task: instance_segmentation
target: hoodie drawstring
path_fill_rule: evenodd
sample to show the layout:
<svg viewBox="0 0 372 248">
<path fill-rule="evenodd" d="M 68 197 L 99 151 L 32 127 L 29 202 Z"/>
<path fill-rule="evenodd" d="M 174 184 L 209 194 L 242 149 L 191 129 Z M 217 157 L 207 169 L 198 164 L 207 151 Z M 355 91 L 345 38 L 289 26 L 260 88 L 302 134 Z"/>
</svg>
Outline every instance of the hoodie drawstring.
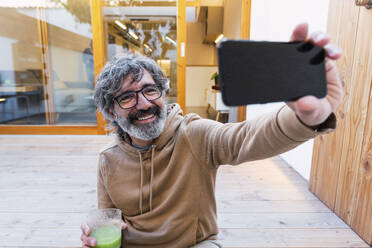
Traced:
<svg viewBox="0 0 372 248">
<path fill-rule="evenodd" d="M 139 152 L 140 164 L 140 183 L 139 200 L 139 206 L 140 212 L 142 215 L 142 202 L 143 186 L 143 165 L 141 153 L 139 150 L 138 154 Z"/>
<path fill-rule="evenodd" d="M 150 188 L 149 201 L 150 211 L 152 211 L 152 192 L 153 184 L 154 168 L 154 155 L 155 145 L 150 146 L 152 147 L 151 162 L 151 169 L 150 184 Z"/>
<path fill-rule="evenodd" d="M 154 154 L 156 145 L 152 145 L 151 148 L 152 149 L 151 154 L 151 166 L 150 170 L 151 170 L 150 179 L 149 200 L 149 207 L 151 212 L 152 210 L 152 190 L 153 186 L 154 170 Z M 142 214 L 143 198 L 142 200 L 143 190 L 143 184 L 144 178 L 143 167 L 143 163 L 142 156 L 140 151 L 138 151 L 139 156 L 140 160 L 140 183 L 139 200 L 139 204 L 140 214 Z"/>
</svg>

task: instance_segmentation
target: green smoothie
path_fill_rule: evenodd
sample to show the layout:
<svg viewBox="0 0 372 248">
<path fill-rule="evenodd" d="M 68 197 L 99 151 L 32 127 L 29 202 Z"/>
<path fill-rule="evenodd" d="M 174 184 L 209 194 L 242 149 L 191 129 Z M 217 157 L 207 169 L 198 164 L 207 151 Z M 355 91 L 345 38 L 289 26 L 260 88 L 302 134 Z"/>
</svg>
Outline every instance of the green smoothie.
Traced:
<svg viewBox="0 0 372 248">
<path fill-rule="evenodd" d="M 109 226 L 105 226 L 99 227 L 93 230 L 90 236 L 95 238 L 97 240 L 97 244 L 94 248 L 120 248 L 121 244 L 121 227 L 111 225 Z"/>
</svg>

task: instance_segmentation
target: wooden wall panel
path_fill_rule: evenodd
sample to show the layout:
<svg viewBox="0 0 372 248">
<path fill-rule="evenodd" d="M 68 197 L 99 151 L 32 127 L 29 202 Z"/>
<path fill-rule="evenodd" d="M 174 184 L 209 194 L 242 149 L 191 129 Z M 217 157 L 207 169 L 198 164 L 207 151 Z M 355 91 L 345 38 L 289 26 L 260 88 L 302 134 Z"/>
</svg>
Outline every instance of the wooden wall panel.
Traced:
<svg viewBox="0 0 372 248">
<path fill-rule="evenodd" d="M 358 8 L 361 12 L 359 16 L 356 44 L 351 81 L 350 98 L 347 103 L 345 122 L 344 139 L 342 143 L 342 151 L 341 156 L 340 169 L 337 189 L 335 209 L 339 216 L 344 219 L 347 223 L 351 223 L 351 219 L 356 196 L 357 178 L 360 162 L 363 141 L 365 133 L 365 129 L 369 96 L 371 84 L 369 74 L 371 70 L 367 63 L 370 56 L 371 46 L 372 30 L 370 27 L 371 19 L 365 24 L 368 18 L 365 14 L 367 9 L 354 6 L 354 8 Z"/>
<path fill-rule="evenodd" d="M 345 96 L 343 104 L 337 109 L 336 114 L 338 121 L 336 131 L 330 134 L 318 137 L 314 143 L 313 156 L 310 180 L 310 190 L 318 196 L 330 209 L 334 210 L 340 164 L 345 126 L 345 117 L 347 106 L 350 100 L 351 76 L 353 69 L 353 60 L 359 8 L 356 8 L 353 1 L 343 0 L 330 0 L 329 9 L 328 25 L 327 30 L 332 35 L 332 43 L 336 44 L 343 49 L 343 57 L 336 62 L 344 85 Z"/>
<path fill-rule="evenodd" d="M 356 181 L 353 196 L 352 220 L 351 223 L 352 228 L 364 239 L 370 244 L 372 243 L 372 41 L 372 30 L 371 26 L 372 20 L 372 10 L 361 8 L 360 12 L 358 32 L 356 54 L 359 54 L 355 59 L 358 66 L 356 73 L 356 79 L 361 85 L 362 90 L 365 89 L 363 95 L 365 98 L 363 102 L 368 103 L 368 107 L 363 105 L 362 111 L 358 114 L 364 119 L 366 115 L 366 122 L 364 130 L 357 130 L 363 138 L 361 155 L 355 162 L 358 168 L 357 169 Z"/>
<path fill-rule="evenodd" d="M 344 49 L 344 55 L 338 64 L 345 87 L 345 97 L 344 102 L 337 111 L 338 123 L 337 130 L 332 134 L 320 137 L 315 142 L 310 183 L 310 189 L 331 208 L 367 242 L 372 244 L 372 108 L 372 30 L 370 26 L 372 22 L 372 10 L 355 6 L 354 1 L 340 0 L 330 0 L 328 30 L 336 39 L 332 40 Z"/>
</svg>

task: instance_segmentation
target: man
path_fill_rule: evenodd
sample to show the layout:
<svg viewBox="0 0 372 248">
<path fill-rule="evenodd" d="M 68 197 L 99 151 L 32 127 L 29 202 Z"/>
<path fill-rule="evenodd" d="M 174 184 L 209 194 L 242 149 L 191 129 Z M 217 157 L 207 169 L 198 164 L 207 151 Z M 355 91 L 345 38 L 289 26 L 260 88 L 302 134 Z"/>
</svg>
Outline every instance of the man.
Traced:
<svg viewBox="0 0 372 248">
<path fill-rule="evenodd" d="M 342 101 L 343 91 L 337 69 L 331 60 L 341 57 L 341 50 L 328 44 L 330 39 L 328 35 L 321 33 L 315 33 L 308 39 L 317 45 L 325 47 L 327 54 L 326 69 L 327 73 L 328 95 L 323 99 L 307 96 L 290 103 L 276 111 L 252 121 L 223 124 L 214 121 L 202 119 L 194 113 L 183 117 L 179 105 L 167 105 L 164 101 L 164 96 L 168 88 L 167 79 L 155 62 L 144 57 L 132 55 L 117 58 L 105 66 L 97 80 L 95 99 L 97 106 L 115 128 L 117 134 L 115 142 L 101 150 L 98 171 L 98 208 L 120 208 L 123 213 L 123 247 L 221 247 L 215 240 L 218 230 L 216 220 L 216 207 L 214 189 L 216 174 L 219 165 L 226 164 L 233 165 L 248 161 L 266 158 L 289 150 L 309 139 L 335 128 L 335 117 L 333 112 Z M 306 40 L 307 36 L 307 24 L 301 24 L 294 29 L 292 41 Z M 89 226 L 82 224 L 82 238 L 84 247 L 94 246 L 97 242 L 90 236 Z"/>
</svg>

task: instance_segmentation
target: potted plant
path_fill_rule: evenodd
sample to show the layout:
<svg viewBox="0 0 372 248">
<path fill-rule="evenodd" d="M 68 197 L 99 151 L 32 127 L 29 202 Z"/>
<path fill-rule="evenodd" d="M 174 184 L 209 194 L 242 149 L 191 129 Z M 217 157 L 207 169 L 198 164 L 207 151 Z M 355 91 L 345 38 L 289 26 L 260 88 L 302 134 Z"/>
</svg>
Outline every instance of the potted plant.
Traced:
<svg viewBox="0 0 372 248">
<path fill-rule="evenodd" d="M 221 85 L 219 83 L 219 76 L 218 72 L 214 72 L 216 73 L 213 73 L 210 79 L 215 81 L 215 85 L 217 86 Z"/>
</svg>

